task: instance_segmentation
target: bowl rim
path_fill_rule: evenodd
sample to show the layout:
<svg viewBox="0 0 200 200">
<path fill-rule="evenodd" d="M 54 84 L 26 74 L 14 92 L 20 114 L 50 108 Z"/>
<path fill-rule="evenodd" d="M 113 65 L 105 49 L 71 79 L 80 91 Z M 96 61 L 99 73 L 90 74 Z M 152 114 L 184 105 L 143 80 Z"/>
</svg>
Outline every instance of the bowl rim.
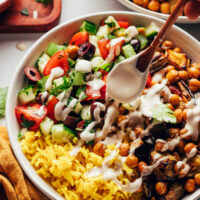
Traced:
<svg viewBox="0 0 200 200">
<path fill-rule="evenodd" d="M 137 16 L 142 18 L 146 17 L 150 18 L 156 22 L 162 23 L 166 22 L 164 20 L 157 18 L 156 17 L 141 13 L 136 13 L 128 11 L 105 11 L 101 12 L 97 12 L 85 15 L 80 16 L 64 22 L 59 25 L 58 25 L 46 33 L 35 42 L 32 46 L 25 54 L 21 59 L 16 68 L 15 72 L 14 72 L 10 83 L 7 97 L 6 102 L 6 123 L 7 121 L 8 134 L 11 145 L 11 147 L 17 160 L 23 171 L 35 186 L 42 192 L 47 196 L 52 199 L 57 199 L 59 196 L 59 200 L 63 199 L 54 188 L 54 191 L 49 191 L 41 186 L 37 181 L 40 181 L 43 185 L 47 186 L 47 183 L 42 177 L 37 174 L 35 168 L 34 170 L 35 174 L 30 174 L 30 170 L 29 172 L 30 167 L 26 166 L 24 161 L 23 163 L 23 158 L 27 159 L 25 155 L 23 154 L 22 149 L 18 150 L 20 149 L 15 148 L 15 143 L 13 138 L 12 137 L 12 123 L 13 125 L 12 117 L 10 105 L 14 100 L 17 100 L 11 95 L 14 93 L 15 89 L 15 85 L 19 72 L 24 68 L 24 64 L 23 64 L 29 57 L 30 59 L 32 55 L 31 55 L 34 50 L 41 42 L 47 38 L 53 33 L 66 26 L 70 24 L 75 23 L 86 18 L 91 17 L 107 15 L 124 15 Z M 179 32 L 183 34 L 188 38 L 193 41 L 197 43 L 200 48 L 200 42 L 195 38 L 185 31 L 175 25 L 173 27 L 174 30 Z M 21 157 L 20 153 L 21 154 L 22 152 L 23 156 Z"/>
<path fill-rule="evenodd" d="M 169 16 L 169 14 L 166 14 L 159 12 L 152 11 L 148 9 L 138 5 L 133 2 L 132 2 L 128 0 L 118 0 L 119 2 L 128 8 L 134 11 L 146 14 L 166 20 Z M 200 16 L 195 20 L 190 20 L 185 16 L 179 16 L 176 22 L 176 23 L 191 24 L 200 23 Z"/>
</svg>

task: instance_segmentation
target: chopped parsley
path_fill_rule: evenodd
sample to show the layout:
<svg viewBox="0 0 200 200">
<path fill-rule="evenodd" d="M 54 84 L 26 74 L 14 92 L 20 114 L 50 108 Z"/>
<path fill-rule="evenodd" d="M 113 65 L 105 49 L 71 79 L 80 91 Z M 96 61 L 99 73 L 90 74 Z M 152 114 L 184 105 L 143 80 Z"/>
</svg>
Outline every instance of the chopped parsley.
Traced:
<svg viewBox="0 0 200 200">
<path fill-rule="evenodd" d="M 173 114 L 174 112 L 170 109 L 169 109 L 167 104 L 161 104 L 157 106 L 156 106 L 154 110 L 153 111 L 153 118 L 158 121 L 163 121 L 171 123 L 176 123 L 176 118 Z"/>
<path fill-rule="evenodd" d="M 21 126 L 25 128 L 29 128 L 35 124 L 35 122 L 34 121 L 30 121 L 24 118 L 22 114 L 22 119 L 23 123 L 22 121 Z"/>
</svg>

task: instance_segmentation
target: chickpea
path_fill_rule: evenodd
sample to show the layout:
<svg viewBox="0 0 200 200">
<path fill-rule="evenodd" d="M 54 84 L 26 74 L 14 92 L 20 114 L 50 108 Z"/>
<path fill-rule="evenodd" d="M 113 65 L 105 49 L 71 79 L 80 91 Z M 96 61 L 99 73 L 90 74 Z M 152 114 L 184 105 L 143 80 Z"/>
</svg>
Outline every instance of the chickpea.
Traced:
<svg viewBox="0 0 200 200">
<path fill-rule="evenodd" d="M 161 2 L 160 9 L 161 13 L 168 14 L 169 14 L 170 10 L 170 6 L 168 2 L 163 2 L 162 4 Z"/>
<path fill-rule="evenodd" d="M 184 128 L 182 130 L 181 128 L 180 135 L 183 135 L 181 136 L 185 135 L 188 131 L 188 130 Z M 186 140 L 190 140 L 191 138 L 191 136 L 189 135 L 183 138 Z"/>
<path fill-rule="evenodd" d="M 143 129 L 138 127 L 134 129 L 134 131 L 137 137 L 142 133 Z"/>
<path fill-rule="evenodd" d="M 170 99 L 170 103 L 174 106 L 175 106 L 179 105 L 180 99 L 181 98 L 177 95 L 176 94 L 172 94 L 172 95 Z"/>
<path fill-rule="evenodd" d="M 122 121 L 126 119 L 126 116 L 122 115 L 119 115 L 117 119 L 117 124 L 119 125 Z"/>
<path fill-rule="evenodd" d="M 195 92 L 199 90 L 200 88 L 200 81 L 197 79 L 193 79 L 195 78 L 189 80 L 189 87 L 193 93 L 194 92 Z"/>
<path fill-rule="evenodd" d="M 168 79 L 170 83 L 173 83 L 177 81 L 179 77 L 178 76 L 178 71 L 176 70 L 172 70 L 170 71 L 166 74 L 166 78 Z"/>
<path fill-rule="evenodd" d="M 155 186 L 155 189 L 158 195 L 162 195 L 166 194 L 167 190 L 167 183 L 163 182 L 157 182 Z"/>
<path fill-rule="evenodd" d="M 161 47 L 163 50 L 172 49 L 173 47 L 173 43 L 170 41 L 169 40 L 165 40 L 165 42 L 164 40 L 161 46 Z"/>
<path fill-rule="evenodd" d="M 162 152 L 163 148 L 165 144 L 166 143 L 160 142 L 156 142 L 155 149 L 157 151 L 158 151 Z"/>
<path fill-rule="evenodd" d="M 190 78 L 197 78 L 198 80 L 199 75 L 199 71 L 196 67 L 192 67 L 188 69 L 188 74 Z"/>
<path fill-rule="evenodd" d="M 180 129 L 178 128 L 172 128 L 169 130 L 170 136 L 171 138 L 175 138 L 178 134 L 179 136 Z"/>
<path fill-rule="evenodd" d="M 143 7 L 146 8 L 148 7 L 149 1 L 150 0 L 143 0 Z"/>
<path fill-rule="evenodd" d="M 105 145 L 102 143 L 99 142 L 95 144 L 93 148 L 93 152 L 98 155 L 102 157 L 104 156 L 105 150 Z"/>
<path fill-rule="evenodd" d="M 130 149 L 129 144 L 125 143 L 122 143 L 120 146 L 119 150 L 119 154 L 122 156 L 127 156 L 129 152 L 129 147 Z"/>
<path fill-rule="evenodd" d="M 200 69 L 200 63 L 193 63 L 192 62 L 191 67 L 194 67 L 198 69 L 199 71 Z"/>
<path fill-rule="evenodd" d="M 180 123 L 182 120 L 183 114 L 181 109 L 176 109 L 174 112 L 174 116 L 176 117 L 177 123 Z"/>
<path fill-rule="evenodd" d="M 187 143 L 184 148 L 184 152 L 187 154 L 191 153 L 189 152 L 194 148 L 198 148 L 196 147 L 198 146 L 193 143 Z"/>
<path fill-rule="evenodd" d="M 133 168 L 137 167 L 138 163 L 138 158 L 137 157 L 133 155 L 129 155 L 126 160 L 126 164 L 131 168 Z"/>
<path fill-rule="evenodd" d="M 73 59 L 77 57 L 78 55 L 78 51 L 79 47 L 75 45 L 70 45 L 66 48 L 65 52 L 70 55 L 68 56 Z"/>
<path fill-rule="evenodd" d="M 151 82 L 151 86 L 152 86 L 158 83 L 157 81 L 153 80 Z"/>
<path fill-rule="evenodd" d="M 182 53 L 181 48 L 177 47 L 172 50 L 177 53 L 181 53 L 181 51 Z"/>
<path fill-rule="evenodd" d="M 187 118 L 187 115 L 188 109 L 184 109 L 183 114 L 183 118 L 186 122 Z"/>
<path fill-rule="evenodd" d="M 141 173 L 143 171 L 146 166 L 147 168 L 147 164 L 145 162 L 141 161 L 141 163 L 140 161 L 138 165 L 138 169 Z"/>
<path fill-rule="evenodd" d="M 141 6 L 143 5 L 143 0 L 133 0 L 133 4 L 134 3 Z"/>
<path fill-rule="evenodd" d="M 172 65 L 167 65 L 165 68 L 165 72 L 168 73 L 170 71 L 175 69 L 176 68 Z"/>
<path fill-rule="evenodd" d="M 182 70 L 178 72 L 178 74 L 179 78 L 186 81 L 188 78 L 188 72 L 184 70 Z"/>
<path fill-rule="evenodd" d="M 196 173 L 198 174 L 195 174 L 194 178 L 197 185 L 200 185 L 200 173 Z"/>
<path fill-rule="evenodd" d="M 180 154 L 184 153 L 184 150 L 185 142 L 181 140 L 178 145 L 178 149 L 179 153 L 182 153 Z"/>
<path fill-rule="evenodd" d="M 158 12 L 160 8 L 160 4 L 159 1 L 155 0 L 151 0 L 148 5 L 148 9 L 153 11 Z"/>
<path fill-rule="evenodd" d="M 167 103 L 168 108 L 174 111 L 175 109 L 171 103 Z"/>
<path fill-rule="evenodd" d="M 195 183 L 194 179 L 188 179 L 186 182 L 184 187 L 186 191 L 190 193 L 194 192 L 195 188 Z"/>
</svg>

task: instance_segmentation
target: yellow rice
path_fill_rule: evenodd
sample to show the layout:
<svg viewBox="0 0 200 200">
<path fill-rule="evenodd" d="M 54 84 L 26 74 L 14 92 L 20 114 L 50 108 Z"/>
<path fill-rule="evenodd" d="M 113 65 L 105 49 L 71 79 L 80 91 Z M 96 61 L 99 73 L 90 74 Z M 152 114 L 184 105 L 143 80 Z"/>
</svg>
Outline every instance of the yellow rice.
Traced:
<svg viewBox="0 0 200 200">
<path fill-rule="evenodd" d="M 36 172 L 48 182 L 56 189 L 58 193 L 64 196 L 66 200 L 80 200 L 85 199 L 90 200 L 117 200 L 126 199 L 137 200 L 141 199 L 142 194 L 139 192 L 132 194 L 123 191 L 112 181 L 107 181 L 103 180 L 102 176 L 95 177 L 89 178 L 87 176 L 83 175 L 92 168 L 96 166 L 100 166 L 103 162 L 103 158 L 90 151 L 85 146 L 81 147 L 79 153 L 75 156 L 71 156 L 69 152 L 73 149 L 73 145 L 70 141 L 64 144 L 59 144 L 53 143 L 51 139 L 51 135 L 45 137 L 39 132 L 27 132 L 24 137 L 21 141 L 22 150 L 26 156 L 30 161 L 32 166 L 36 169 Z M 131 169 L 124 164 L 123 169 L 125 171 L 130 172 L 136 176 L 137 176 L 136 170 Z M 115 148 L 111 144 L 106 150 L 105 156 L 108 156 L 113 148 Z M 122 176 L 120 178 L 120 182 L 126 182 L 128 179 Z M 73 142 L 75 146 L 76 139 Z"/>
</svg>

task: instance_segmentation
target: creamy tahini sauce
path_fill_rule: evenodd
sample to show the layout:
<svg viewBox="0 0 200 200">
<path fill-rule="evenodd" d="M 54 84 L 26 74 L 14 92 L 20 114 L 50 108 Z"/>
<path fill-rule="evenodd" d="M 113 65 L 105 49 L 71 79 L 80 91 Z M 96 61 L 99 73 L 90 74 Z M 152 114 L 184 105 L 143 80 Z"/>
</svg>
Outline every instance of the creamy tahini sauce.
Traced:
<svg viewBox="0 0 200 200">
<path fill-rule="evenodd" d="M 109 53 L 105 61 L 109 63 L 112 62 L 115 57 L 116 55 L 117 57 L 120 53 L 120 49 L 121 50 L 119 45 L 117 44 L 125 40 L 125 38 L 123 37 L 119 37 L 115 39 L 113 39 L 111 40 L 109 46 L 110 44 L 110 48 Z"/>
<path fill-rule="evenodd" d="M 175 137 L 177 138 L 171 139 L 167 141 L 161 139 L 157 139 L 156 142 L 157 143 L 162 143 L 163 145 L 162 150 L 161 148 L 161 152 L 164 152 L 168 150 L 173 151 L 175 148 L 180 142 L 180 137 Z"/>
<path fill-rule="evenodd" d="M 87 85 L 91 86 L 93 89 L 94 90 L 100 90 L 105 84 L 105 82 L 99 79 L 94 79 L 94 80 L 87 82 Z"/>
<path fill-rule="evenodd" d="M 191 108 L 189 108 L 187 114 L 187 118 L 186 122 L 185 129 L 188 130 L 186 134 L 182 135 L 183 139 L 184 138 L 188 136 L 191 136 L 191 138 L 193 141 L 197 141 L 199 134 L 198 125 L 199 127 L 200 117 L 200 93 L 199 93 L 195 95 L 196 101 L 192 100 L 189 105 L 187 106 Z"/>
<path fill-rule="evenodd" d="M 42 103 L 44 103 L 48 96 L 49 95 L 47 91 L 46 91 L 42 93 L 41 98 Z"/>
<path fill-rule="evenodd" d="M 46 91 L 47 90 L 51 89 L 52 83 L 52 81 L 56 78 L 58 78 L 64 75 L 64 71 L 61 67 L 57 67 L 52 69 L 49 77 L 46 82 L 45 87 Z"/>
<path fill-rule="evenodd" d="M 110 131 L 111 129 L 111 127 L 114 121 L 116 116 L 117 116 L 118 110 L 119 102 L 115 102 L 117 101 L 114 102 L 108 107 L 105 119 L 103 129 L 102 127 L 102 131 L 100 131 L 96 132 L 96 138 L 94 139 L 98 140 L 101 140 L 105 138 Z"/>
<path fill-rule="evenodd" d="M 105 105 L 99 102 L 95 102 L 94 104 L 96 107 L 94 110 L 94 116 L 95 120 L 97 123 L 101 122 L 100 112 L 103 111 L 107 110 L 106 109 Z"/>
<path fill-rule="evenodd" d="M 80 137 L 81 140 L 84 141 L 88 142 L 94 140 L 95 137 L 95 133 L 91 133 L 91 131 L 94 127 L 96 124 L 96 122 L 92 122 L 81 132 Z"/>
</svg>

